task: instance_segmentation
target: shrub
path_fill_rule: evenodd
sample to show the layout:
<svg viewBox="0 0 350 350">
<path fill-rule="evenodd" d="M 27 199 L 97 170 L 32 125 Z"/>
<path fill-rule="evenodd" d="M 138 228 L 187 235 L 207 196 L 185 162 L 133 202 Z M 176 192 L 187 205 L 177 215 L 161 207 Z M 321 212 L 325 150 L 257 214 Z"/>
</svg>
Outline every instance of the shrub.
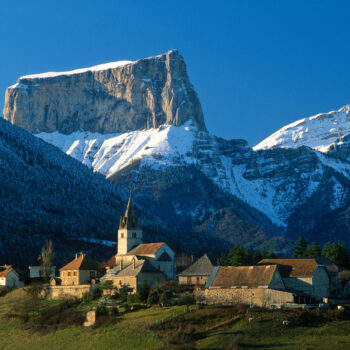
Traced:
<svg viewBox="0 0 350 350">
<path fill-rule="evenodd" d="M 191 305 L 195 304 L 195 299 L 193 295 L 187 294 L 189 295 L 182 295 L 177 302 L 178 305 Z"/>
<path fill-rule="evenodd" d="M 137 292 L 136 294 L 131 294 L 127 296 L 127 302 L 131 304 L 140 302 L 140 296 Z"/>
<path fill-rule="evenodd" d="M 108 310 L 106 306 L 107 305 L 102 304 L 100 306 L 99 304 L 96 308 L 96 314 L 100 316 L 101 315 L 106 315 L 108 314 Z"/>
<path fill-rule="evenodd" d="M 148 296 L 150 292 L 150 289 L 146 281 L 144 281 L 138 293 L 139 296 L 139 300 L 142 302 L 147 302 Z"/>
<path fill-rule="evenodd" d="M 172 290 L 170 289 L 166 289 L 168 290 L 165 290 L 162 294 L 160 298 L 160 303 L 164 306 L 166 306 L 170 304 L 170 301 L 173 295 Z"/>
<path fill-rule="evenodd" d="M 119 289 L 119 300 L 123 303 L 127 301 L 128 294 L 128 290 L 126 286 L 123 286 L 123 287 Z"/>
<path fill-rule="evenodd" d="M 152 305 L 157 304 L 159 301 L 159 296 L 157 291 L 155 290 L 151 290 L 149 294 L 147 300 L 147 304 Z"/>
</svg>

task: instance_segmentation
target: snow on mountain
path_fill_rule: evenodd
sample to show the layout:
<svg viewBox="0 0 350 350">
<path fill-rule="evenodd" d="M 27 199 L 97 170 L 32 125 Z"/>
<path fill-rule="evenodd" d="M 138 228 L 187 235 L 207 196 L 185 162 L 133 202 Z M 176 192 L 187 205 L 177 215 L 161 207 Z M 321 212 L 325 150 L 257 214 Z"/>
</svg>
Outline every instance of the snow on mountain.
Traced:
<svg viewBox="0 0 350 350">
<path fill-rule="evenodd" d="M 295 148 L 303 146 L 307 146 L 321 152 L 327 153 L 332 145 L 338 141 L 338 139 L 349 133 L 350 133 L 350 104 L 341 108 L 337 111 L 332 111 L 328 113 L 318 114 L 317 115 L 302 119 L 283 127 L 267 138 L 262 141 L 253 148 L 255 151 L 265 149 L 269 149 L 277 147 L 282 148 Z"/>
<path fill-rule="evenodd" d="M 60 134 L 59 132 L 47 133 L 42 132 L 36 135 L 43 140 L 56 146 L 69 155 L 86 165 L 103 174 L 107 177 L 112 175 L 138 160 L 142 160 L 143 164 L 160 166 L 161 165 L 174 164 L 183 162 L 185 157 L 187 163 L 192 163 L 191 159 L 186 154 L 191 153 L 193 144 L 195 128 L 190 121 L 179 127 L 165 125 L 155 129 L 141 130 L 133 131 L 125 133 L 103 134 L 80 131 L 75 132 L 69 135 Z"/>
<path fill-rule="evenodd" d="M 77 69 L 69 71 L 59 72 L 48 72 L 36 74 L 32 74 L 23 76 L 20 77 L 19 80 L 28 79 L 35 79 L 50 78 L 54 77 L 71 75 L 85 73 L 91 71 L 89 72 L 94 72 L 106 70 L 111 69 L 130 64 L 135 63 L 132 61 L 115 61 L 117 62 L 112 62 L 98 65 L 90 67 Z M 9 87 L 9 89 L 12 89 L 20 87 L 20 83 L 17 83 Z M 22 83 L 22 87 L 24 87 L 23 85 Z"/>
</svg>

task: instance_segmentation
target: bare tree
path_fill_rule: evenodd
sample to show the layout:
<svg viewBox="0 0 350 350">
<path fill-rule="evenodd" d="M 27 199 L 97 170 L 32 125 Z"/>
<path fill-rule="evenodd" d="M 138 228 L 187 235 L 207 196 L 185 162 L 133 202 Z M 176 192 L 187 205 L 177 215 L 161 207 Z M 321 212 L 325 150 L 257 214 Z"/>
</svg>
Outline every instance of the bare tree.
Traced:
<svg viewBox="0 0 350 350">
<path fill-rule="evenodd" d="M 51 240 L 46 240 L 46 244 L 42 247 L 41 254 L 42 270 L 42 274 L 43 278 L 47 280 L 50 276 L 52 268 L 53 262 L 53 257 L 54 253 L 53 249 L 53 245 Z"/>
</svg>

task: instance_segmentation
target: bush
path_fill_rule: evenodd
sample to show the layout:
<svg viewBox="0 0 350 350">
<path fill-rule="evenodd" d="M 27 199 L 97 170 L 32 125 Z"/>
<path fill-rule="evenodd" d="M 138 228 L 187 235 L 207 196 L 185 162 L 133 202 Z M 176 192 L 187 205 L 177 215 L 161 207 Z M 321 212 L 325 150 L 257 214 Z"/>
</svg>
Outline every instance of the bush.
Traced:
<svg viewBox="0 0 350 350">
<path fill-rule="evenodd" d="M 131 294 L 127 296 L 127 302 L 130 304 L 136 303 L 140 302 L 140 298 L 139 294 Z"/>
<path fill-rule="evenodd" d="M 108 314 L 108 310 L 106 306 L 107 305 L 102 304 L 100 306 L 99 304 L 96 308 L 96 314 L 100 316 L 101 315 L 106 315 Z"/>
<path fill-rule="evenodd" d="M 6 286 L 0 286 L 0 297 L 5 296 L 11 289 L 10 287 Z"/>
<path fill-rule="evenodd" d="M 144 281 L 138 293 L 139 296 L 139 300 L 142 302 L 147 302 L 148 296 L 150 292 L 150 289 L 146 281 Z"/>
<path fill-rule="evenodd" d="M 183 295 L 178 299 L 177 304 L 180 305 L 191 305 L 195 304 L 195 299 L 193 295 L 187 294 L 189 295 Z"/>
<path fill-rule="evenodd" d="M 151 290 L 149 294 L 147 300 L 147 304 L 152 305 L 157 304 L 159 301 L 159 296 L 157 291 L 155 290 Z"/>
<path fill-rule="evenodd" d="M 165 290 L 162 294 L 160 298 L 160 303 L 164 306 L 168 306 L 170 303 L 171 297 L 172 299 L 173 294 L 171 289 L 167 289 L 169 290 Z"/>
<path fill-rule="evenodd" d="M 123 303 L 127 301 L 128 295 L 128 290 L 126 286 L 123 286 L 123 287 L 119 289 L 119 300 Z"/>
</svg>

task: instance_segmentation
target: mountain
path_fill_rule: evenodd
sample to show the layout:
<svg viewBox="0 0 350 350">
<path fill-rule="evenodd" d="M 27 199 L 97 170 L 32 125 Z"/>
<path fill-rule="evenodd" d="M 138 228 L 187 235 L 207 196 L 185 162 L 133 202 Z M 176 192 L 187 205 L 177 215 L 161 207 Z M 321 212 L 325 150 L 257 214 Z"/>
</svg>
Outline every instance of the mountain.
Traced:
<svg viewBox="0 0 350 350">
<path fill-rule="evenodd" d="M 116 251 L 116 233 L 120 217 L 124 212 L 127 199 L 129 195 L 128 189 L 117 185 L 100 174 L 92 172 L 89 168 L 67 155 L 57 148 L 0 118 L 0 264 L 9 263 L 25 269 L 39 253 L 47 238 L 53 240 L 57 261 L 69 261 L 76 251 L 83 250 L 99 260 L 105 260 Z M 185 232 L 171 228 L 162 222 L 158 213 L 138 210 L 145 230 L 144 236 L 145 241 L 164 240 L 179 252 L 185 244 L 187 252 L 198 255 L 207 250 L 214 256 L 225 250 L 225 241 L 211 238 L 203 232 Z"/>
<path fill-rule="evenodd" d="M 184 60 L 178 51 L 173 50 L 163 55 L 140 60 L 135 62 L 127 61 L 116 62 L 68 72 L 52 72 L 21 77 L 16 84 L 6 90 L 4 116 L 14 124 L 34 133 L 57 131 L 64 134 L 69 134 L 77 130 L 81 130 L 104 134 L 152 127 L 152 129 L 164 124 L 180 125 L 190 119 L 195 122 L 200 130 L 205 130 L 203 115 L 200 103 L 192 85 L 189 81 Z"/>
<path fill-rule="evenodd" d="M 133 190 L 135 201 L 146 217 L 159 217 L 159 223 L 174 231 L 174 236 L 186 233 L 192 237 L 221 240 L 232 243 L 236 242 L 258 249 L 272 248 L 279 252 L 288 250 L 292 241 L 301 233 L 309 239 L 322 243 L 330 239 L 340 239 L 350 246 L 349 227 L 346 208 L 350 203 L 349 189 L 350 173 L 350 164 L 347 158 L 346 135 L 338 134 L 333 149 L 340 149 L 336 155 L 330 151 L 322 153 L 317 147 L 311 148 L 301 144 L 296 147 L 261 147 L 250 148 L 245 140 L 227 140 L 217 137 L 206 130 L 200 102 L 188 78 L 184 59 L 176 50 L 166 54 L 125 64 L 116 63 L 65 73 L 48 73 L 20 78 L 17 84 L 7 89 L 4 113 L 6 119 L 32 132 L 39 138 L 53 144 L 82 163 L 116 183 L 123 193 Z M 343 108 L 332 116 L 307 121 L 319 135 L 308 139 L 327 138 L 327 131 L 316 127 L 324 119 L 328 125 L 338 119 L 338 124 L 346 124 L 347 108 Z M 343 222 L 337 226 L 346 229 L 333 231 L 334 225 L 320 225 L 320 219 Z M 102 82 L 109 89 L 123 93 L 100 94 Z M 150 93 L 156 102 L 150 110 Z M 125 102 L 129 103 L 129 109 L 119 109 Z M 189 244 L 186 249 L 194 249 L 194 244 Z M 344 136 L 343 144 L 338 140 Z M 88 102 L 86 96 L 93 96 Z M 155 118 L 148 117 L 154 112 Z"/>
<path fill-rule="evenodd" d="M 304 118 L 283 127 L 261 142 L 252 149 L 259 150 L 277 148 L 297 148 L 303 146 L 309 147 L 324 153 L 327 153 L 337 145 L 342 144 L 344 136 L 350 133 L 350 105 L 347 105 L 336 111 L 332 111 L 328 113 L 317 114 L 308 118 Z"/>
</svg>

